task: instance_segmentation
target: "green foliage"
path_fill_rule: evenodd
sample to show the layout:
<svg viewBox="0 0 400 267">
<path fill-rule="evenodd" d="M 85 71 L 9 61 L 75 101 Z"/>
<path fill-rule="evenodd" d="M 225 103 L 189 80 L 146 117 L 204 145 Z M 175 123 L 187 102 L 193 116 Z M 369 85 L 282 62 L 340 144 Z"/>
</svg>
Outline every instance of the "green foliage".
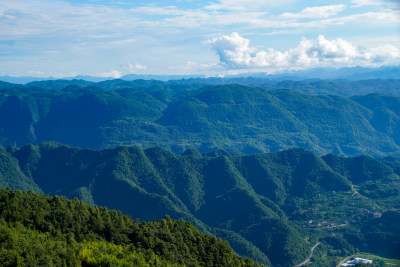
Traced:
<svg viewBox="0 0 400 267">
<path fill-rule="evenodd" d="M 53 140 L 75 146 L 95 148 L 105 148 L 123 145 L 139 145 L 145 148 L 159 146 L 181 153 L 192 147 L 203 152 L 220 149 L 245 152 L 249 154 L 287 149 L 294 146 L 309 149 L 320 154 L 332 153 L 350 155 L 362 153 L 372 155 L 398 155 L 400 140 L 400 123 L 399 97 L 374 94 L 370 95 L 352 97 L 317 95 L 319 90 L 336 93 L 341 89 L 350 91 L 353 85 L 357 88 L 370 88 L 362 93 L 370 92 L 374 88 L 382 88 L 386 85 L 393 89 L 399 81 L 371 81 L 371 83 L 331 82 L 322 81 L 306 82 L 285 82 L 274 84 L 252 83 L 249 79 L 250 86 L 227 84 L 223 81 L 173 81 L 166 83 L 158 81 L 126 81 L 118 80 L 101 82 L 96 84 L 78 80 L 66 81 L 54 81 L 36 82 L 28 86 L 10 86 L 6 84 L 0 85 L 0 146 L 15 145 L 22 146 L 30 143 L 37 144 L 44 141 Z M 247 84 L 239 79 L 238 83 Z"/>
<path fill-rule="evenodd" d="M 18 160 L 10 156 L 4 148 L 0 147 L 0 188 L 7 188 L 25 190 L 33 190 L 37 192 L 41 192 L 41 190 L 37 184 L 30 178 L 24 175 L 19 165 Z"/>
<path fill-rule="evenodd" d="M 316 81 L 268 83 L 262 80 L 237 78 L 232 80 L 198 79 L 165 82 L 139 80 L 130 82 L 119 80 L 91 83 L 80 80 L 35 82 L 25 86 L 0 83 L 0 145 L 13 145 L 0 151 L 0 187 L 76 197 L 88 203 L 116 208 L 142 220 L 161 219 L 168 213 L 172 218 L 189 220 L 202 231 L 226 238 L 237 252 L 267 265 L 294 266 L 306 258 L 313 243 L 318 239 L 323 243 L 317 248 L 311 266 L 334 266 L 339 258 L 358 251 L 370 251 L 393 257 L 400 255 L 399 245 L 400 235 L 398 212 L 400 208 L 400 159 L 393 157 L 376 159 L 366 156 L 347 158 L 331 154 L 321 157 L 301 149 L 291 149 L 280 152 L 247 156 L 218 149 L 248 153 L 275 151 L 297 146 L 319 153 L 386 155 L 399 155 L 400 138 L 400 97 L 376 94 L 347 97 L 358 93 L 387 92 L 398 94 L 398 80 L 349 82 L 345 81 Z M 244 262 L 233 254 L 227 243 L 211 238 L 199 239 L 193 226 L 166 218 L 160 222 L 138 223 L 119 213 L 60 198 L 33 197 L 32 193 L 2 193 L 0 230 L 2 239 L 0 257 L 2 265 L 17 266 L 31 262 L 35 265 L 57 266 L 82 264 L 107 266 L 136 264 L 141 265 L 213 265 L 224 266 L 254 264 L 249 260 Z M 144 147 L 162 146 L 176 152 L 185 152 L 179 156 L 158 147 L 144 150 L 138 147 L 121 147 L 99 151 L 73 148 L 53 142 L 16 148 L 14 144 L 39 143 L 48 139 L 82 147 L 101 148 L 135 144 Z"/>
<path fill-rule="evenodd" d="M 243 236 L 250 240 L 258 247 L 269 256 L 269 258 L 273 266 L 293 266 L 303 261 L 308 256 L 310 247 L 306 245 L 298 246 L 304 242 L 301 235 L 297 229 L 290 226 L 290 223 L 284 220 L 274 219 L 266 219 L 250 226 L 247 229 L 243 230 Z"/>
<path fill-rule="evenodd" d="M 160 221 L 146 222 L 133 221 L 127 216 L 115 211 L 88 205 L 78 200 L 68 200 L 64 197 L 50 197 L 29 192 L 14 191 L 0 189 L 0 262 L 1 266 L 77 266 L 82 265 L 87 266 L 258 266 L 253 260 L 239 258 L 229 246 L 228 242 L 216 238 L 199 232 L 194 226 L 187 222 L 173 220 L 167 217 Z"/>
<path fill-rule="evenodd" d="M 392 254 L 396 251 L 396 239 L 400 230 L 395 227 L 364 228 L 368 225 L 374 225 L 377 217 L 383 213 L 382 219 L 386 218 L 388 209 L 399 209 L 400 197 L 396 193 L 400 188 L 400 161 L 396 158 L 375 159 L 363 156 L 348 158 L 331 155 L 320 157 L 302 149 L 293 149 L 280 152 L 250 155 L 218 151 L 202 155 L 194 150 L 180 156 L 160 148 L 143 149 L 136 147 L 122 147 L 97 151 L 70 147 L 49 141 L 38 146 L 31 145 L 18 149 L 12 146 L 2 152 L 3 163 L 0 167 L 2 177 L 16 177 L 15 181 L 31 181 L 31 186 L 23 187 L 21 182 L 21 189 L 43 190 L 46 194 L 60 194 L 72 198 L 77 197 L 90 203 L 121 210 L 140 220 L 162 219 L 168 213 L 172 218 L 188 220 L 204 233 L 212 233 L 229 241 L 231 246 L 241 255 L 252 258 L 267 265 L 295 265 L 307 258 L 313 242 L 307 240 L 317 238 L 326 243 L 326 249 L 319 259 L 323 261 L 334 261 L 334 257 L 339 257 L 337 245 L 324 240 L 332 233 L 343 237 L 350 247 L 343 245 L 342 251 L 365 250 L 364 243 L 373 250 L 380 251 L 379 246 Z M 91 207 L 74 202 L 76 212 L 58 211 L 48 215 L 39 207 L 46 209 L 52 206 L 45 202 L 26 201 L 26 206 L 30 209 L 29 216 L 17 219 L 36 226 L 35 230 L 46 231 L 53 229 L 68 228 L 78 242 L 91 241 L 88 228 L 92 229 L 90 236 L 103 236 L 109 241 L 120 246 L 132 237 L 111 223 L 109 219 L 89 220 L 84 210 L 89 209 L 89 214 L 102 214 L 104 210 L 92 211 Z M 79 228 L 69 221 L 59 221 L 61 216 L 70 220 L 80 218 Z M 118 214 L 113 215 L 111 222 L 119 221 L 132 230 Z M 387 244 L 374 246 L 373 238 Z M 1 182 L 8 186 L 10 179 L 4 178 Z M 146 244 L 145 249 L 161 250 Z M 47 224 L 48 219 L 54 222 L 53 227 Z M 59 196 L 53 202 L 61 201 Z M 378 222 L 384 225 L 388 220 Z M 186 250 L 183 246 L 177 250 Z"/>
</svg>

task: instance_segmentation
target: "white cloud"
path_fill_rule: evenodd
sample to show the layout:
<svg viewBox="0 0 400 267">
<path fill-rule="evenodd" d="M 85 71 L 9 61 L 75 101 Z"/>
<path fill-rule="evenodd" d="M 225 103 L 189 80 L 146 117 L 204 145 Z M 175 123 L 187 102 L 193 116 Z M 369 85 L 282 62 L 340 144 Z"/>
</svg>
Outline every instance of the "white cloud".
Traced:
<svg viewBox="0 0 400 267">
<path fill-rule="evenodd" d="M 0 0 L 0 70 L 10 72 L 25 72 L 32 69 L 41 69 L 48 75 L 53 72 L 67 75 L 72 72 L 117 76 L 135 72 L 162 73 L 176 66 L 174 73 L 194 71 L 203 72 L 210 68 L 216 71 L 223 69 L 214 67 L 213 55 L 201 41 L 219 36 L 226 32 L 237 31 L 255 35 L 258 47 L 263 38 L 273 41 L 270 47 L 287 47 L 288 43 L 296 42 L 299 35 L 310 36 L 317 32 L 334 34 L 343 29 L 343 35 L 353 39 L 367 36 L 373 39 L 382 35 L 389 36 L 396 36 L 396 26 L 400 24 L 400 11 L 389 8 L 399 0 L 349 0 L 346 4 L 350 7 L 354 5 L 371 5 L 362 9 L 348 8 L 345 15 L 339 13 L 346 6 L 337 5 L 303 8 L 308 4 L 293 0 L 215 0 L 194 2 L 190 5 L 167 1 L 149 2 L 137 1 L 131 5 L 111 5 L 102 0 L 97 3 L 77 4 L 83 1 L 51 0 Z M 259 51 L 251 47 L 247 39 L 242 40 L 232 37 L 224 41 L 229 44 L 235 43 L 229 55 L 219 48 L 219 54 L 227 62 L 237 62 L 235 66 L 260 66 L 268 64 L 278 67 L 279 57 L 287 58 L 286 52 L 281 52 L 274 50 Z M 286 13 L 280 15 L 289 5 L 300 13 Z M 391 43 L 399 47 L 397 43 L 388 39 L 384 43 Z M 378 6 L 371 6 L 377 1 L 384 3 Z M 198 64 L 186 63 L 195 60 Z M 112 69 L 117 70 L 113 72 L 103 72 Z M 242 47 L 237 52 L 235 47 Z"/>
<path fill-rule="evenodd" d="M 382 5 L 382 1 L 374 0 L 352 0 L 349 2 L 353 4 L 352 7 L 356 7 L 369 6 L 377 6 Z"/>
<path fill-rule="evenodd" d="M 354 8 L 369 6 L 386 6 L 392 9 L 399 9 L 400 7 L 400 2 L 397 0 L 351 0 L 350 3 L 353 4 L 351 7 Z"/>
<path fill-rule="evenodd" d="M 221 71 L 224 71 L 219 64 L 213 63 L 206 63 L 206 64 L 195 62 L 197 61 L 189 61 L 185 63 L 186 64 L 175 66 L 171 66 L 167 68 L 173 71 L 173 72 L 182 74 L 186 75 L 190 74 L 199 73 L 206 75 L 214 76 Z"/>
<path fill-rule="evenodd" d="M 221 1 L 211 3 L 211 4 L 205 7 L 206 9 L 213 10 L 246 10 L 257 9 L 261 7 L 266 8 L 264 7 L 278 6 L 282 6 L 289 3 L 293 2 L 293 0 L 282 0 L 278 1 L 274 0 L 260 0 L 256 1 L 252 0 L 219 0 Z"/>
<path fill-rule="evenodd" d="M 351 24 L 355 24 L 362 25 L 370 27 L 379 25 L 383 27 L 387 25 L 398 25 L 400 22 L 400 11 L 386 10 L 381 12 L 369 12 L 357 14 L 335 18 L 322 20 L 303 23 L 298 25 L 298 27 L 322 27 L 330 25 L 343 25 L 347 24 L 351 27 Z"/>
<path fill-rule="evenodd" d="M 22 0 L 6 0 L 0 2 L 0 20 L 0 31 L 2 35 L 9 36 L 16 39 L 35 37 L 52 38 L 60 36 L 60 38 L 68 36 L 87 39 L 87 35 L 111 35 L 117 37 L 122 34 L 115 36 L 118 28 L 119 32 L 124 31 L 140 25 L 139 19 L 133 15 L 132 11 L 97 5 L 73 5 L 65 1 L 33 0 L 28 1 Z"/>
<path fill-rule="evenodd" d="M 217 53 L 220 59 L 221 63 L 226 64 L 232 67 L 239 66 L 249 66 L 253 64 L 252 60 L 256 57 L 254 48 L 250 48 L 248 39 L 242 37 L 237 33 L 235 32 L 230 35 L 224 35 L 218 38 L 215 38 L 207 41 Z"/>
<path fill-rule="evenodd" d="M 95 76 L 102 77 L 108 77 L 117 78 L 115 79 L 122 77 L 122 73 L 120 71 L 116 70 L 110 70 L 112 71 L 100 73 Z"/>
<path fill-rule="evenodd" d="M 131 64 L 133 63 L 128 63 L 129 72 L 131 73 L 135 73 L 142 70 L 146 70 L 147 68 L 146 66 L 138 64 L 139 63 Z"/>
<path fill-rule="evenodd" d="M 317 7 L 308 7 L 297 13 L 285 13 L 280 16 L 269 15 L 267 7 L 274 4 L 277 0 L 223 0 L 200 9 L 187 10 L 172 6 L 158 6 L 154 5 L 125 9 L 95 5 L 73 5 L 66 2 L 54 0 L 29 0 L 0 0 L 0 33 L 10 40 L 17 40 L 27 38 L 39 38 L 43 40 L 51 38 L 53 43 L 59 41 L 64 45 L 73 42 L 76 46 L 76 40 L 84 40 L 85 47 L 112 48 L 130 45 L 139 39 L 137 35 L 154 37 L 156 39 L 167 37 L 174 34 L 194 29 L 199 33 L 212 32 L 220 34 L 226 27 L 264 29 L 278 29 L 287 30 L 291 28 L 319 27 L 333 25 L 346 21 L 347 17 L 323 21 L 315 20 L 305 24 L 292 19 L 303 18 L 325 18 L 339 13 L 347 6 L 343 5 L 333 5 Z M 392 21 L 379 17 L 368 21 L 366 25 L 371 23 L 382 22 L 385 26 Z M 386 10 L 379 13 L 390 14 L 399 18 L 399 14 L 391 10 Z M 229 9 L 227 13 L 212 9 L 213 4 L 216 7 Z M 135 39 L 131 38 L 126 40 L 126 36 L 135 36 Z M 280 5 L 293 0 L 284 0 Z M 372 0 L 352 0 L 356 1 L 374 1 Z M 354 16 L 359 16 L 363 14 L 355 14 Z"/>
<path fill-rule="evenodd" d="M 355 66 L 377 66 L 400 61 L 400 50 L 392 45 L 388 45 L 372 48 L 367 48 L 356 46 L 351 43 L 340 38 L 333 40 L 328 40 L 321 34 L 317 40 L 310 40 L 303 38 L 297 47 L 282 52 L 271 48 L 258 51 L 250 46 L 249 40 L 240 36 L 237 32 L 230 35 L 225 35 L 207 41 L 217 53 L 220 59 L 220 64 L 228 68 L 235 69 L 245 69 L 260 68 L 270 72 L 275 72 L 287 70 L 297 70 L 314 67 L 323 67 L 328 66 L 332 67 Z"/>
<path fill-rule="evenodd" d="M 327 6 L 311 7 L 304 8 L 301 12 L 297 13 L 283 13 L 280 17 L 287 18 L 323 18 L 332 16 L 337 14 L 343 11 L 346 7 L 346 5 L 331 5 Z"/>
<path fill-rule="evenodd" d="M 189 11 L 187 11 L 181 10 L 174 6 L 163 7 L 151 6 L 142 6 L 144 7 L 139 7 L 131 9 L 131 11 L 138 12 L 145 14 L 152 15 L 172 15 L 176 16 L 181 15 L 185 15 L 191 12 Z"/>
<path fill-rule="evenodd" d="M 30 75 L 34 75 L 38 77 L 42 77 L 46 75 L 46 73 L 42 71 L 34 70 L 30 70 L 26 72 Z"/>
</svg>

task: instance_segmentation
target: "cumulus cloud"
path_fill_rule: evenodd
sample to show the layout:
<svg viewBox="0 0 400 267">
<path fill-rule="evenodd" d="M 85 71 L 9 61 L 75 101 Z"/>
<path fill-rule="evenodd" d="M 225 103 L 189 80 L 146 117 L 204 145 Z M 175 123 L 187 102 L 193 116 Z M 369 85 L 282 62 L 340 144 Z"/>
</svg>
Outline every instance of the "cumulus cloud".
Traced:
<svg viewBox="0 0 400 267">
<path fill-rule="evenodd" d="M 297 47 L 282 52 L 271 48 L 264 50 L 258 50 L 250 46 L 250 41 L 236 33 L 229 35 L 224 35 L 220 37 L 208 40 L 207 42 L 216 52 L 220 59 L 220 64 L 231 69 L 251 69 L 256 68 L 263 69 L 269 72 L 275 72 L 287 70 L 297 70 L 315 67 L 333 67 L 356 66 L 378 66 L 392 63 L 400 61 L 400 50 L 392 45 L 388 45 L 372 48 L 368 48 L 357 46 L 340 38 L 329 40 L 322 35 L 315 40 L 302 39 Z"/>
<path fill-rule="evenodd" d="M 280 17 L 287 18 L 324 18 L 332 16 L 337 14 L 343 11 L 346 7 L 346 5 L 328 5 L 330 6 L 309 7 L 308 7 L 304 9 L 298 13 L 283 13 Z"/>
</svg>

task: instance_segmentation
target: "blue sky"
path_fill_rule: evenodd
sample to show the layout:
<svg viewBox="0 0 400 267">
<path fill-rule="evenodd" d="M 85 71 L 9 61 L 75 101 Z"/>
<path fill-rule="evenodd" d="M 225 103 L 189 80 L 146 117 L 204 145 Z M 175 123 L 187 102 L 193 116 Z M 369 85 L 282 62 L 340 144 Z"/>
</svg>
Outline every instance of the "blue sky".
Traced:
<svg viewBox="0 0 400 267">
<path fill-rule="evenodd" d="M 176 1 L 80 0 L 0 0 L 0 76 L 7 75 L 11 76 L 66 77 L 77 75 L 86 75 L 118 77 L 127 74 L 204 74 L 213 76 L 249 72 L 261 72 L 274 73 L 318 67 L 371 66 L 400 65 L 400 4 L 395 0 L 298 1 L 294 0 L 240 0 L 202 1 L 182 0 Z"/>
</svg>

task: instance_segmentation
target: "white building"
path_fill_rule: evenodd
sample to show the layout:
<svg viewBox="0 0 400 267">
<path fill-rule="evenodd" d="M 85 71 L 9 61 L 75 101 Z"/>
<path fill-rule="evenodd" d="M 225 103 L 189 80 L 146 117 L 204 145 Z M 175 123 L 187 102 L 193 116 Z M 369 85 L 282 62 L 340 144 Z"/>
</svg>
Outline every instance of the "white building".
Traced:
<svg viewBox="0 0 400 267">
<path fill-rule="evenodd" d="M 342 264 L 340 265 L 344 267 L 347 266 L 356 266 L 354 265 L 358 263 L 367 264 L 372 264 L 372 260 L 371 260 L 357 257 L 352 260 L 349 260 Z"/>
</svg>

